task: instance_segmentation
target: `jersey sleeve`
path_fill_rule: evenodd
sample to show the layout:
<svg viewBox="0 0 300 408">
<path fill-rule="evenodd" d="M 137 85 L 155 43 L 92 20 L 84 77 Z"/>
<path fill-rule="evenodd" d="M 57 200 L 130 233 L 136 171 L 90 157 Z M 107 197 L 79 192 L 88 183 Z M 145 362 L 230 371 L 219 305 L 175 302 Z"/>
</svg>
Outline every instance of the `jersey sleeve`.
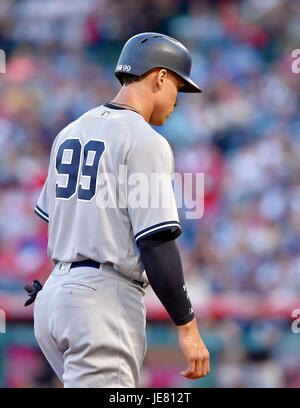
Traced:
<svg viewBox="0 0 300 408">
<path fill-rule="evenodd" d="M 142 137 L 134 142 L 127 156 L 127 199 L 128 211 L 133 231 L 136 244 L 146 237 L 163 232 L 166 239 L 176 239 L 181 233 L 181 227 L 179 223 L 177 208 L 172 183 L 174 164 L 173 154 L 167 141 L 160 136 L 155 134 L 149 134 L 148 137 Z"/>
<path fill-rule="evenodd" d="M 49 222 L 49 213 L 48 194 L 48 179 L 46 179 L 45 183 L 39 197 L 36 205 L 34 211 L 38 216 L 44 220 L 44 221 Z"/>
</svg>

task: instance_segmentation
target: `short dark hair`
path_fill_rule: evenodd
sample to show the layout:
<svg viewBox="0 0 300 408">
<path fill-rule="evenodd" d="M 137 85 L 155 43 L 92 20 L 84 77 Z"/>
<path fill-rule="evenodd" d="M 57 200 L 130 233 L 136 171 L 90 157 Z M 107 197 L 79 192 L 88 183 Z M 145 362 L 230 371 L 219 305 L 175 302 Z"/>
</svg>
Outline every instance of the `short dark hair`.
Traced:
<svg viewBox="0 0 300 408">
<path fill-rule="evenodd" d="M 142 78 L 142 76 L 140 76 L 129 74 L 123 74 L 121 78 L 123 85 L 127 86 L 128 85 L 135 82 L 139 82 Z"/>
<path fill-rule="evenodd" d="M 154 68 L 141 75 L 136 75 L 125 73 L 117 77 L 121 80 L 122 84 L 126 86 L 133 83 L 138 82 L 145 78 L 149 73 L 158 68 L 160 69 L 160 68 L 158 67 Z M 169 68 L 167 71 L 170 72 Z"/>
</svg>

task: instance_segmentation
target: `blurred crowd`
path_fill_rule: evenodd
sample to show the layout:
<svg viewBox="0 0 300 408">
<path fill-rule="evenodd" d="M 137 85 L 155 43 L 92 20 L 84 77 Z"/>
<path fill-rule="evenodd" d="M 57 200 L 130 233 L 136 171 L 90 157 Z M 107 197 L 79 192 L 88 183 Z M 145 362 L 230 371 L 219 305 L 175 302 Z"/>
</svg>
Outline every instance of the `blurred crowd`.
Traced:
<svg viewBox="0 0 300 408">
<path fill-rule="evenodd" d="M 180 215 L 184 233 L 178 240 L 187 277 L 194 299 L 227 293 L 245 293 L 265 297 L 275 295 L 284 299 L 297 296 L 300 289 L 300 77 L 291 71 L 291 50 L 300 47 L 300 2 L 284 0 L 243 0 L 239 1 L 219 0 L 75 0 L 68 2 L 53 0 L 42 2 L 35 0 L 1 0 L 0 5 L 0 49 L 5 50 L 7 57 L 6 73 L 0 75 L 0 293 L 15 293 L 31 278 L 47 279 L 51 264 L 46 255 L 47 225 L 33 214 L 33 208 L 46 176 L 51 144 L 57 133 L 67 124 L 89 109 L 112 99 L 120 87 L 113 72 L 122 44 L 131 36 L 142 31 L 162 32 L 179 39 L 193 52 L 192 76 L 204 91 L 199 95 L 180 95 L 178 105 L 165 125 L 157 130 L 169 140 L 174 152 L 177 172 L 205 173 L 205 196 L 195 198 L 204 201 L 204 216 L 199 220 L 186 220 L 182 209 Z M 220 377 L 241 379 L 239 371 L 230 371 L 231 353 L 220 356 Z M 295 376 L 288 379 L 280 367 L 274 369 L 275 360 L 271 360 L 269 372 L 279 372 L 279 386 L 296 384 Z M 237 367 L 245 366 L 245 352 L 234 356 Z M 236 324 L 242 334 L 245 326 Z"/>
</svg>

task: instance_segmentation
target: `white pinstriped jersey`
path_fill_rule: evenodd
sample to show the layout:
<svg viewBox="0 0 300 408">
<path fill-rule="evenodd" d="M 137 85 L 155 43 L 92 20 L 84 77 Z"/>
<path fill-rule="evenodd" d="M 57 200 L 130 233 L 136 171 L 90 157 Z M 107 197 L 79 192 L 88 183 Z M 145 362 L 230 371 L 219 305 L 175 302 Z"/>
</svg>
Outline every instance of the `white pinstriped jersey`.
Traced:
<svg viewBox="0 0 300 408">
<path fill-rule="evenodd" d="M 102 263 L 109 262 L 113 264 L 114 268 L 132 278 L 141 280 L 143 269 L 137 244 L 141 239 L 159 231 L 167 230 L 176 238 L 181 232 L 171 180 L 174 168 L 173 154 L 167 141 L 160 135 L 136 112 L 109 104 L 105 104 L 89 111 L 63 129 L 54 140 L 51 152 L 48 176 L 34 211 L 43 219 L 49 223 L 48 238 L 48 254 L 55 262 L 59 261 L 70 262 L 91 259 Z M 150 201 L 159 194 L 158 187 L 150 183 L 153 174 L 164 174 L 167 182 L 163 184 L 164 196 L 168 198 L 167 202 Z M 144 186 L 140 190 L 137 179 L 152 187 L 147 190 Z M 139 197 L 142 190 L 143 198 Z"/>
</svg>

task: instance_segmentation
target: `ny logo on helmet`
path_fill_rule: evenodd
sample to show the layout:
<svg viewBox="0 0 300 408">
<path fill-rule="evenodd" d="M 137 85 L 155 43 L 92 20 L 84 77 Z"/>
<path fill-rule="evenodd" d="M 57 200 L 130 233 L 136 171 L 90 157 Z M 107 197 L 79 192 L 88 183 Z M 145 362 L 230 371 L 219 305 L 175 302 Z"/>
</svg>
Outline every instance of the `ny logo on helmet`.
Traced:
<svg viewBox="0 0 300 408">
<path fill-rule="evenodd" d="M 116 69 L 121 70 L 126 72 L 130 72 L 131 70 L 131 66 L 129 65 L 118 65 L 118 68 Z"/>
</svg>

